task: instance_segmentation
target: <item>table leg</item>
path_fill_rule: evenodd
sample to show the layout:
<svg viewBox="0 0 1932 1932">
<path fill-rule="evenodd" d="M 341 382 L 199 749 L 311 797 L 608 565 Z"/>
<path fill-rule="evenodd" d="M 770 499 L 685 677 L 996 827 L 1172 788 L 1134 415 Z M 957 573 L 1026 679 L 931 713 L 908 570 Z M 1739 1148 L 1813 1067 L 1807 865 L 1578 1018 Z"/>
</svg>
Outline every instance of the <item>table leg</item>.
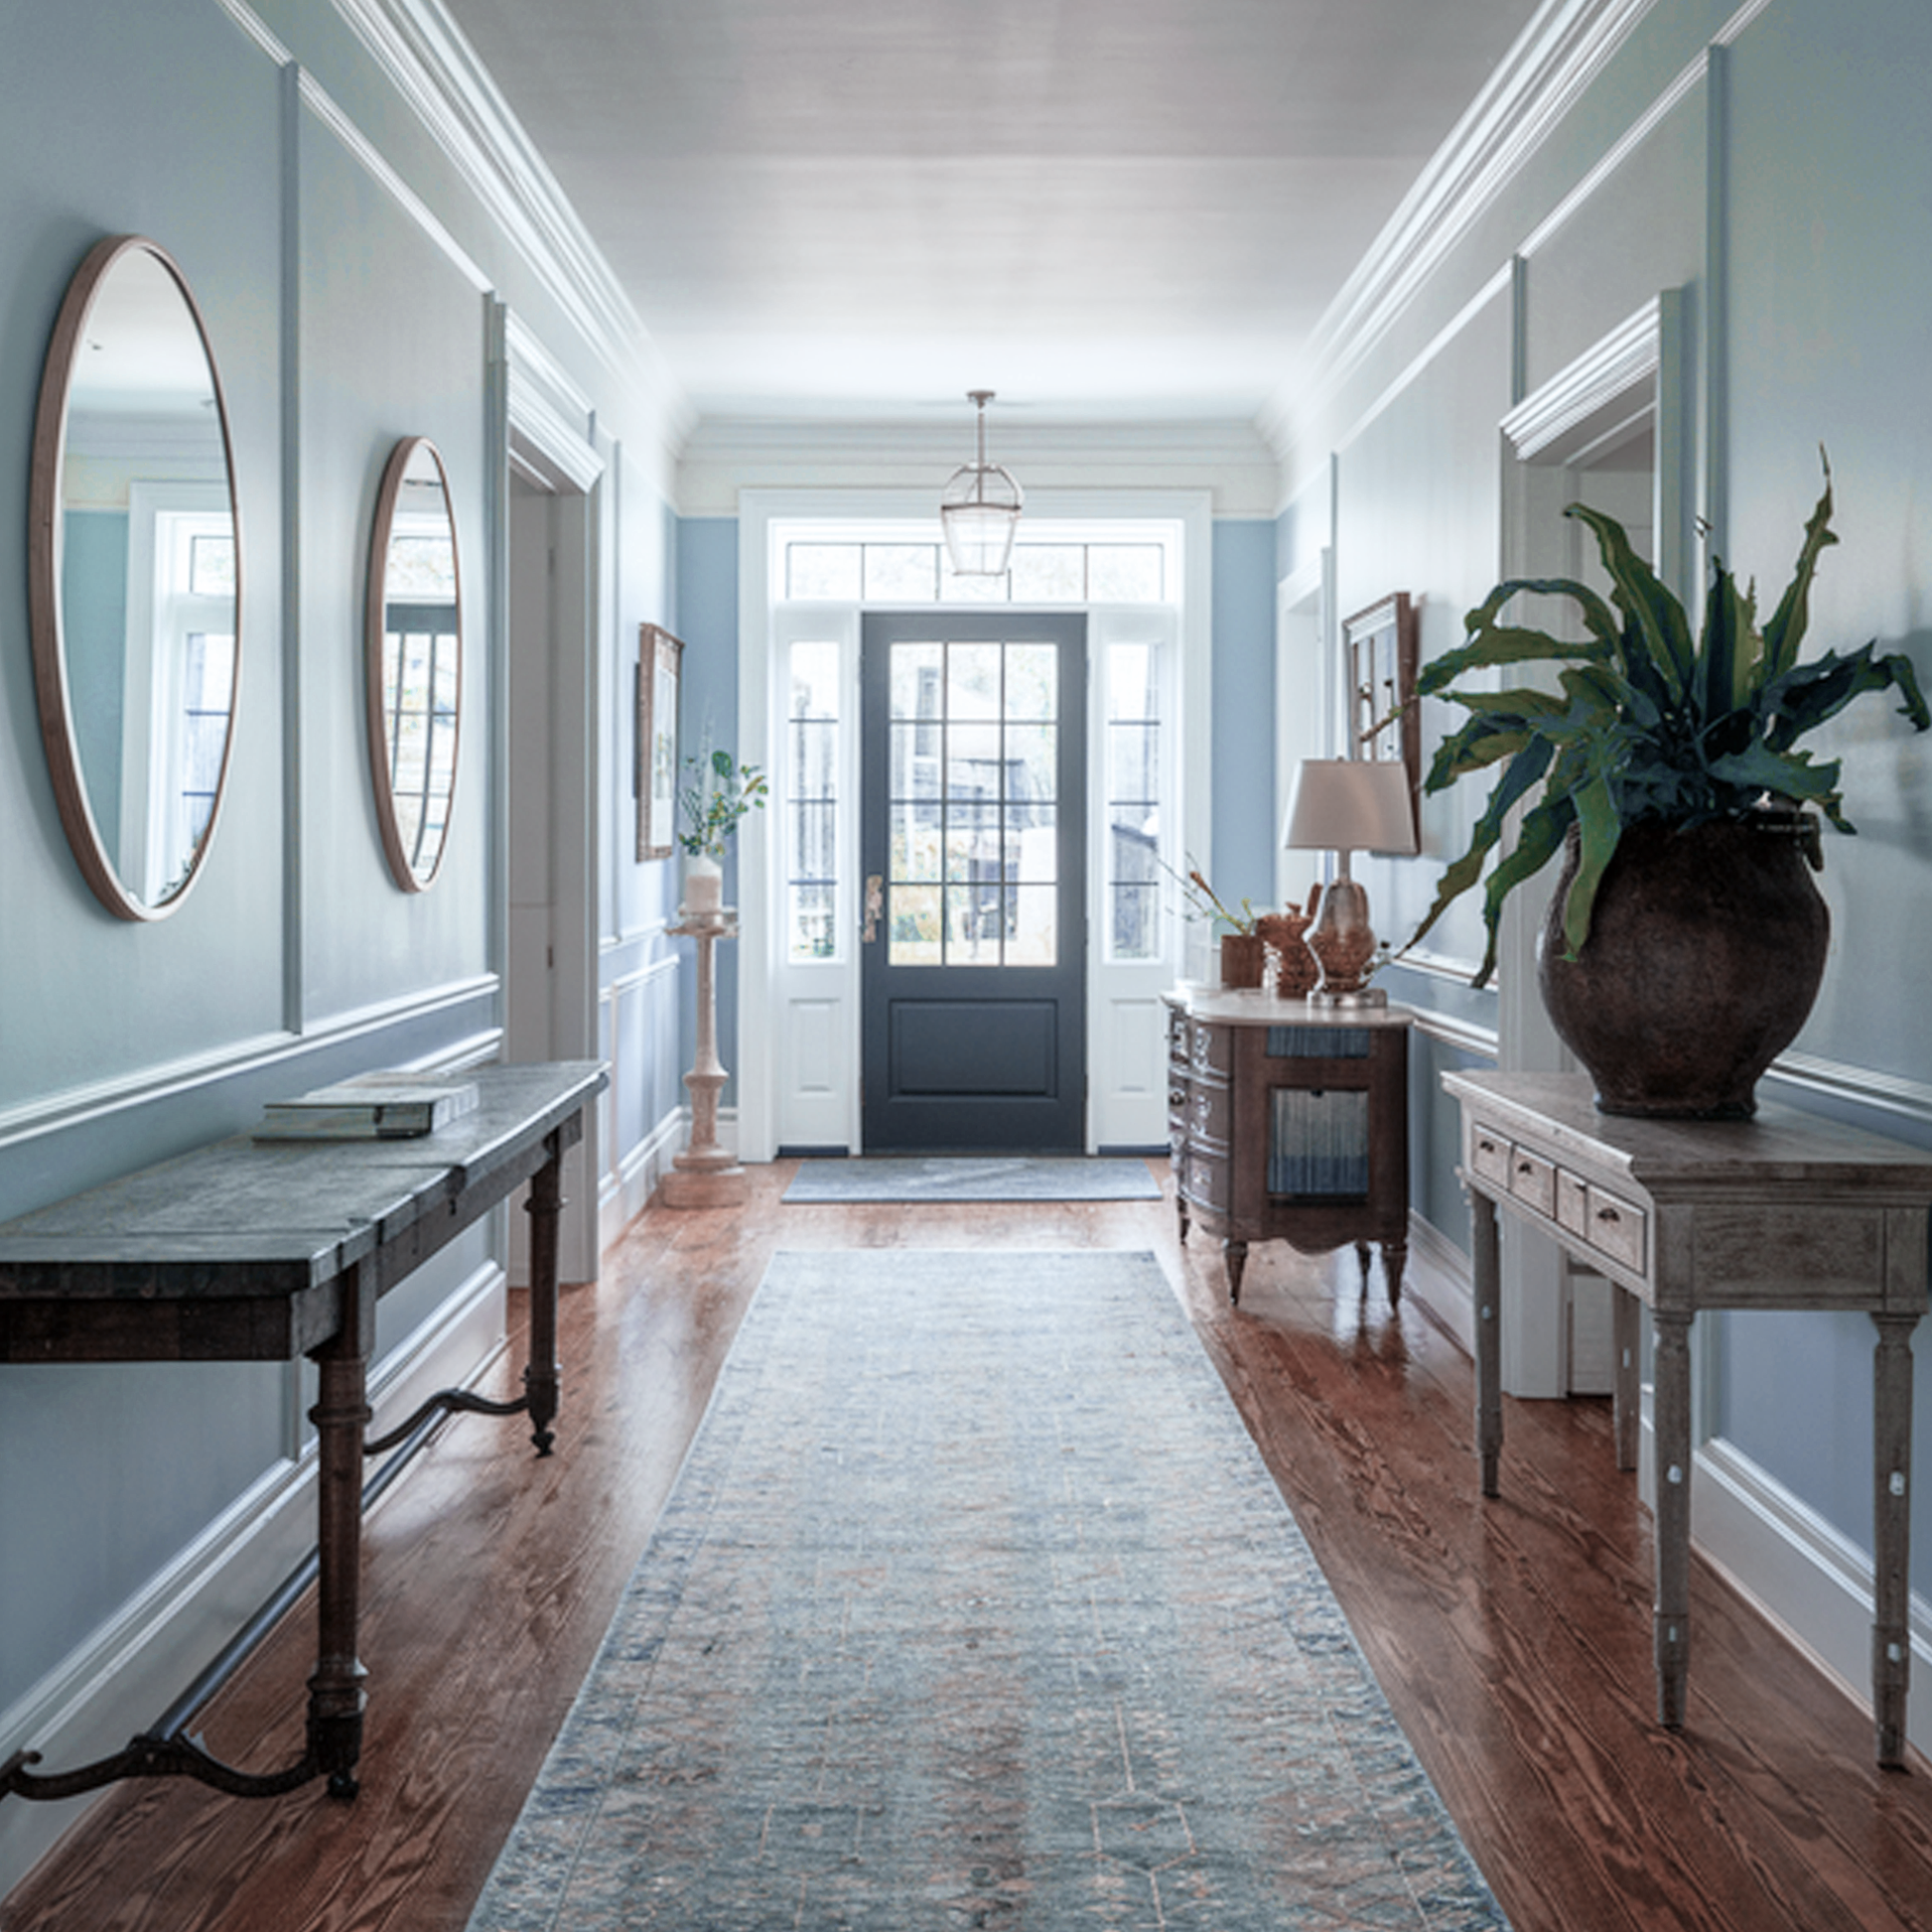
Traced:
<svg viewBox="0 0 1932 1932">
<path fill-rule="evenodd" d="M 376 1289 L 372 1268 L 362 1263 L 343 1277 L 344 1311 L 339 1331 L 314 1354 L 320 1376 L 318 1405 L 309 1413 L 318 1433 L 318 1661 L 309 1683 L 308 1736 L 310 1756 L 318 1770 L 327 1775 L 332 1796 L 354 1797 L 363 1724 L 365 1671 L 357 1655 L 363 1440 L 371 1412 L 366 1399 L 366 1362 L 372 1342 Z"/>
<path fill-rule="evenodd" d="M 1638 1362 L 1640 1334 L 1640 1301 L 1629 1291 L 1613 1283 L 1612 1296 L 1614 1367 L 1613 1372 L 1613 1433 L 1616 1468 L 1629 1471 L 1637 1466 L 1640 1420 L 1640 1392 Z"/>
<path fill-rule="evenodd" d="M 557 1358 L 558 1259 L 563 1150 L 559 1134 L 553 1133 L 546 1142 L 548 1157 L 532 1177 L 524 1206 L 530 1218 L 529 1231 L 530 1276 L 528 1329 L 529 1354 L 523 1377 L 537 1454 L 548 1455 L 555 1438 L 550 1426 L 560 1407 L 560 1372 Z"/>
<path fill-rule="evenodd" d="M 1874 1611 L 1872 1637 L 1872 1693 L 1877 1763 L 1897 1767 L 1904 1761 L 1906 1705 L 1910 1665 L 1909 1594 L 1909 1542 L 1913 1365 L 1909 1342 L 1917 1316 L 1873 1313 L 1878 1333 L 1874 1356 Z"/>
<path fill-rule="evenodd" d="M 1689 1334 L 1692 1317 L 1687 1311 L 1654 1311 L 1655 1341 L 1656 1509 L 1654 1530 L 1656 1571 L 1655 1649 L 1659 1722 L 1669 1728 L 1683 1726 L 1690 1651 L 1689 1577 L 1691 1453 Z"/>
<path fill-rule="evenodd" d="M 1230 1238 L 1223 1241 L 1223 1258 L 1230 1303 L 1235 1305 L 1239 1303 L 1241 1284 L 1248 1252 L 1248 1243 Z"/>
<path fill-rule="evenodd" d="M 1408 1243 L 1404 1240 L 1382 1242 L 1381 1250 L 1387 1294 L 1391 1310 L 1399 1308 L 1406 1262 Z"/>
<path fill-rule="evenodd" d="M 1471 1226 L 1473 1299 L 1475 1307 L 1476 1432 L 1482 1495 L 1493 1497 L 1498 1494 L 1499 1462 L 1503 1432 L 1500 1381 L 1499 1257 L 1497 1209 L 1493 1200 L 1479 1190 L 1467 1189 Z"/>
</svg>

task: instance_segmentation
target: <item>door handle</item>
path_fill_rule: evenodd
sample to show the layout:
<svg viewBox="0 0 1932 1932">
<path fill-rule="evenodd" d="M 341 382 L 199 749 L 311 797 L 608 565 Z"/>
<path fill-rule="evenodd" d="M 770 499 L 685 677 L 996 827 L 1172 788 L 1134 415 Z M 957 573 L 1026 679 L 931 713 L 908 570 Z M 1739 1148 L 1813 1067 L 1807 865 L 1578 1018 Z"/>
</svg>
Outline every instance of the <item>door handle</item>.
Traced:
<svg viewBox="0 0 1932 1932">
<path fill-rule="evenodd" d="M 862 935 L 864 942 L 870 944 L 876 940 L 878 922 L 883 910 L 883 875 L 875 874 L 867 877 L 865 888 L 865 915 Z"/>
</svg>

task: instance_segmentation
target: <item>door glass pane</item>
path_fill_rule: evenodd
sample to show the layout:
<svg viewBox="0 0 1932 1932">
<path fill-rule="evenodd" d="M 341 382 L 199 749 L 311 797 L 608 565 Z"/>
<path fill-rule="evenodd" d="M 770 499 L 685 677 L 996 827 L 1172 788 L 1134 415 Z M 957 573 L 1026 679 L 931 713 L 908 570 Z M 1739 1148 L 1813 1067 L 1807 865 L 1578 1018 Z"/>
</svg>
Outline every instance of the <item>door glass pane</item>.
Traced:
<svg viewBox="0 0 1932 1932">
<path fill-rule="evenodd" d="M 1107 791 L 1110 802 L 1154 800 L 1158 795 L 1156 757 L 1158 747 L 1157 726 L 1150 724 L 1112 723 L 1107 729 Z"/>
<path fill-rule="evenodd" d="M 946 878 L 950 883 L 998 882 L 1006 875 L 1002 836 L 1002 813 L 998 802 L 950 804 L 947 811 L 945 835 Z"/>
<path fill-rule="evenodd" d="M 1056 960 L 1057 888 L 1049 885 L 1020 885 L 1006 889 L 1006 964 L 1018 966 L 1052 966 Z"/>
<path fill-rule="evenodd" d="M 941 963 L 940 931 L 941 890 L 938 886 L 890 886 L 888 894 L 889 961 L 894 966 L 935 966 Z"/>
<path fill-rule="evenodd" d="M 1054 802 L 1057 760 L 1057 731 L 1052 725 L 1015 725 L 1007 727 L 1004 765 L 1008 797 L 1016 803 Z"/>
<path fill-rule="evenodd" d="M 1050 644 L 1016 643 L 1007 647 L 1005 715 L 1010 720 L 1053 720 L 1057 710 L 1057 650 Z"/>
<path fill-rule="evenodd" d="M 1000 643 L 955 643 L 947 648 L 947 717 L 952 722 L 999 719 L 1002 711 L 1001 690 L 1004 651 Z"/>
<path fill-rule="evenodd" d="M 1003 888 L 996 882 L 976 885 L 950 885 L 946 887 L 946 963 L 952 965 L 999 965 L 1002 961 Z"/>
<path fill-rule="evenodd" d="M 1013 814 L 1009 821 L 1009 878 L 1019 883 L 1034 884 L 1050 884 L 1058 879 L 1056 810 L 1050 806 L 1028 806 Z"/>
<path fill-rule="evenodd" d="M 788 953 L 792 960 L 825 960 L 835 957 L 835 938 L 836 887 L 828 884 L 793 884 L 787 888 Z"/>
<path fill-rule="evenodd" d="M 891 876 L 897 881 L 933 884 L 940 880 L 941 821 L 938 801 L 895 802 L 891 807 Z"/>
<path fill-rule="evenodd" d="M 946 789 L 949 802 L 998 802 L 1002 794 L 1003 759 L 1000 725 L 959 724 L 954 722 L 947 726 Z"/>
<path fill-rule="evenodd" d="M 1110 720 L 1153 720 L 1160 714 L 1155 683 L 1157 659 L 1156 647 L 1149 643 L 1125 643 L 1111 646 L 1108 653 L 1107 703 Z"/>
<path fill-rule="evenodd" d="M 896 799 L 938 798 L 940 794 L 940 765 L 936 755 L 940 727 L 897 722 L 890 725 L 889 769 L 890 796 Z"/>
<path fill-rule="evenodd" d="M 891 650 L 891 718 L 895 720 L 938 720 L 942 715 L 942 677 L 944 645 L 934 642 L 896 643 Z"/>
</svg>

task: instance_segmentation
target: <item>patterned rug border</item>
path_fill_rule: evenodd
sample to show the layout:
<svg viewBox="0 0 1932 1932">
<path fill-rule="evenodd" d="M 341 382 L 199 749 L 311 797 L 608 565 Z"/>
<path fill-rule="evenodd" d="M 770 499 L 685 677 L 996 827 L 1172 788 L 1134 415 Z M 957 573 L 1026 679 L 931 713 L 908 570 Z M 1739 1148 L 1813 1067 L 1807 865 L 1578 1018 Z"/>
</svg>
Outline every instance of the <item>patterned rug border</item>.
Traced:
<svg viewBox="0 0 1932 1932">
<path fill-rule="evenodd" d="M 1354 1864 L 1385 1872 L 1350 1904 L 1341 1893 L 1289 1909 L 1290 1918 L 1220 1917 L 1215 1899 L 1203 1918 L 1166 1908 L 1150 1919 L 1116 1901 L 1079 1911 L 1079 1922 L 1107 1928 L 1206 1926 L 1222 1932 L 1295 1924 L 1336 1932 L 1509 1932 L 1508 1924 L 1394 1716 L 1301 1532 L 1152 1251 L 776 1251 L 733 1344 L 670 1494 L 593 1666 L 469 1922 L 469 1932 L 630 1932 L 638 1926 L 704 1932 L 780 1922 L 815 1927 L 934 1928 L 994 1923 L 1058 1932 L 1071 1918 L 1029 1914 L 1025 1892 L 985 1915 L 962 1914 L 957 1898 L 888 1913 L 821 1900 L 811 1912 L 761 1893 L 749 1916 L 696 1902 L 697 1916 L 685 1916 L 675 1877 L 600 1868 L 593 1842 L 606 1807 L 619 1810 L 649 1780 L 621 1771 L 625 1751 L 654 1745 L 637 1714 L 672 1646 L 676 1621 L 725 1513 L 741 1451 L 766 1422 L 758 1399 L 768 1371 L 789 1380 L 799 1305 L 862 1274 L 888 1307 L 918 1308 L 922 1299 L 909 1271 L 934 1267 L 955 1291 L 1019 1289 L 1036 1300 L 1043 1269 L 1095 1280 L 1142 1304 L 1151 1333 L 1130 1352 L 1193 1363 L 1186 1408 L 1222 1439 L 1208 1445 L 1234 1491 L 1227 1506 L 1262 1522 L 1283 1587 L 1268 1614 L 1271 1631 L 1318 1695 L 1320 1731 L 1344 1756 L 1359 1814 L 1338 1790 L 1327 1799 L 1330 1822 L 1342 1814 Z"/>
<path fill-rule="evenodd" d="M 788 1204 L 1156 1200 L 1162 1195 L 1142 1156 L 975 1157 L 860 1156 L 804 1159 L 781 1199 Z"/>
</svg>

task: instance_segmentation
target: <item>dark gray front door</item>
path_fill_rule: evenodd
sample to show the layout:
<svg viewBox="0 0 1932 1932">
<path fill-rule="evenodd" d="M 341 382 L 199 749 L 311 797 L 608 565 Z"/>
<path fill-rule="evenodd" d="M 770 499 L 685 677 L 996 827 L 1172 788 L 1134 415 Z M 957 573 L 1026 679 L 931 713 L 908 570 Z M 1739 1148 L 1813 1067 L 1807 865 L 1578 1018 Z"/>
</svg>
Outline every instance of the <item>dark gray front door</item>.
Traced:
<svg viewBox="0 0 1932 1932">
<path fill-rule="evenodd" d="M 1085 616 L 1031 617 L 1005 611 L 985 614 L 866 614 L 862 641 L 862 851 L 867 919 L 863 958 L 863 1143 L 867 1151 L 1083 1151 L 1085 1134 L 1084 984 Z"/>
</svg>

